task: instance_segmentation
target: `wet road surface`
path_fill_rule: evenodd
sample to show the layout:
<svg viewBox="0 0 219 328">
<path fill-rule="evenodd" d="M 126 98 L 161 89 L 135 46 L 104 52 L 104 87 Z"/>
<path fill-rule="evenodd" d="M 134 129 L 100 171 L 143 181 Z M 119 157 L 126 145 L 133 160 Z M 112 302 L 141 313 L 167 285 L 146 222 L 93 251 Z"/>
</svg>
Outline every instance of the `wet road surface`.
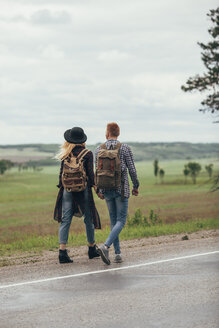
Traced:
<svg viewBox="0 0 219 328">
<path fill-rule="evenodd" d="M 219 295 L 218 291 L 219 253 L 212 253 L 219 250 L 218 240 L 214 238 L 196 241 L 183 242 L 144 248 L 144 247 L 128 251 L 124 254 L 126 261 L 121 264 L 105 265 L 98 259 L 90 261 L 83 259 L 72 264 L 62 265 L 55 263 L 29 265 L 25 268 L 20 266 L 1 268 L 0 289 L 0 328 L 21 327 L 62 327 L 117 328 L 142 327 L 207 328 L 219 328 Z M 211 253 L 202 256 L 186 257 L 192 255 L 207 253 Z M 72 276 L 62 279 L 55 278 L 71 275 Z M 19 286 L 13 286 L 17 283 L 25 283 Z M 114 271 L 108 271 L 113 268 L 117 269 Z M 116 271 L 122 267 L 126 269 Z M 86 272 L 85 276 L 79 274 Z M 49 279 L 40 282 L 41 279 Z"/>
</svg>

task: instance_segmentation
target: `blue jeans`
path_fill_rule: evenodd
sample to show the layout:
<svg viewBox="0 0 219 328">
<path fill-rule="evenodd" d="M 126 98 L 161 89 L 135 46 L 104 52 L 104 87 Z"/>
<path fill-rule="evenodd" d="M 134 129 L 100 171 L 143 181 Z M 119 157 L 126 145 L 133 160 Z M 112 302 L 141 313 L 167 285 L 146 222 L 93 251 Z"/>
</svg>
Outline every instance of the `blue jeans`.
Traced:
<svg viewBox="0 0 219 328">
<path fill-rule="evenodd" d="M 110 217 L 111 225 L 111 232 L 108 237 L 105 243 L 106 246 L 110 247 L 113 242 L 113 245 L 115 250 L 115 254 L 120 254 L 120 250 L 119 235 L 125 224 L 126 223 L 128 207 L 128 198 L 125 197 L 123 201 L 122 202 L 121 196 L 118 192 L 114 191 L 106 191 L 105 190 L 104 195 L 108 208 Z"/>
<path fill-rule="evenodd" d="M 69 234 L 69 230 L 71 223 L 73 215 L 72 197 L 72 193 L 65 190 L 64 190 L 63 194 L 62 205 L 62 222 L 60 223 L 59 234 L 59 243 L 62 244 L 67 244 Z M 95 242 L 94 233 L 94 225 L 92 222 L 90 214 L 89 204 L 88 193 L 88 189 L 86 188 L 85 192 L 84 190 L 85 210 L 84 217 L 84 221 L 86 228 L 87 237 L 88 243 L 92 244 Z"/>
</svg>

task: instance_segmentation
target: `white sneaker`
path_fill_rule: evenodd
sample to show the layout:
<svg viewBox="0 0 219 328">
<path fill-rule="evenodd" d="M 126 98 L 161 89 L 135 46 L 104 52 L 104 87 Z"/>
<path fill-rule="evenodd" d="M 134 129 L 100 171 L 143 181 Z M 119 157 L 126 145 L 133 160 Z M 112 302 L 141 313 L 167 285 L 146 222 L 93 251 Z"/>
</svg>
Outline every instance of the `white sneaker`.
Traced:
<svg viewBox="0 0 219 328">
<path fill-rule="evenodd" d="M 116 254 L 113 262 L 115 263 L 119 263 L 123 262 L 122 255 L 120 254 Z"/>
</svg>

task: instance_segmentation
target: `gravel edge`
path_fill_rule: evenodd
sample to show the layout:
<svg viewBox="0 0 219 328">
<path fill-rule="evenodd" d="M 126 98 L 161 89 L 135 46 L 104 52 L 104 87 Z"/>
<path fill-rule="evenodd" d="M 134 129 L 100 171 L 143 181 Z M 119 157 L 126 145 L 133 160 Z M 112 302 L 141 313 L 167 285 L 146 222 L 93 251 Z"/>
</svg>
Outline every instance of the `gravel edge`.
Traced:
<svg viewBox="0 0 219 328">
<path fill-rule="evenodd" d="M 219 229 L 215 230 L 203 230 L 191 233 L 186 234 L 184 233 L 169 235 L 154 237 L 150 237 L 138 239 L 134 239 L 120 242 L 122 252 L 125 252 L 129 249 L 136 250 L 144 247 L 163 244 L 182 242 L 182 241 L 195 240 L 206 238 L 219 237 Z M 27 252 L 19 254 L 15 254 L 14 256 L 4 256 L 0 258 L 0 267 L 16 265 L 30 265 L 37 262 L 40 263 L 50 263 L 57 259 L 58 254 L 58 250 L 56 249 L 51 251 L 43 251 L 39 254 L 31 252 Z M 88 249 L 86 245 L 85 246 L 69 247 L 68 249 L 71 255 L 74 259 L 81 258 L 87 258 L 87 253 Z"/>
</svg>

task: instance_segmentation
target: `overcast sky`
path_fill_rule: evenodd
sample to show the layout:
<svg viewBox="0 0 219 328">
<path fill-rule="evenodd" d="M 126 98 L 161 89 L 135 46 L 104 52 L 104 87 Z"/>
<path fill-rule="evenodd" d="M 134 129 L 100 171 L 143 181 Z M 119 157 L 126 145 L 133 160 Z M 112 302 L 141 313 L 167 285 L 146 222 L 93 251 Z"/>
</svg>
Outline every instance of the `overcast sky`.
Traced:
<svg viewBox="0 0 219 328">
<path fill-rule="evenodd" d="M 185 93 L 179 88 L 191 76 L 205 71 L 200 58 L 200 49 L 196 41 L 209 41 L 208 29 L 211 24 L 206 15 L 209 10 L 217 7 L 217 1 L 213 0 L 109 0 L 0 0 L 1 9 L 0 22 L 0 144 L 37 143 L 62 143 L 64 130 L 76 126 L 82 126 L 88 136 L 88 144 L 104 141 L 106 122 L 117 121 L 121 128 L 121 141 L 139 141 L 143 142 L 166 141 L 217 142 L 219 135 L 219 124 L 212 124 L 213 118 L 210 114 L 203 114 L 198 111 L 204 95 Z"/>
</svg>

